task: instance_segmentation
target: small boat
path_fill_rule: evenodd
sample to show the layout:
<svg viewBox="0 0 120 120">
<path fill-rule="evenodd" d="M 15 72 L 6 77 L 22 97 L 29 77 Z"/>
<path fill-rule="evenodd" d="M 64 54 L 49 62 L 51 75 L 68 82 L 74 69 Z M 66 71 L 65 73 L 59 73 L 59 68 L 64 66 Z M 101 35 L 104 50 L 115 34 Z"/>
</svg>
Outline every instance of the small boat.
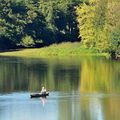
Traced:
<svg viewBox="0 0 120 120">
<path fill-rule="evenodd" d="M 49 93 L 47 91 L 46 93 L 42 94 L 44 93 L 33 93 L 30 95 L 32 99 L 33 98 L 44 97 L 49 96 Z"/>
</svg>

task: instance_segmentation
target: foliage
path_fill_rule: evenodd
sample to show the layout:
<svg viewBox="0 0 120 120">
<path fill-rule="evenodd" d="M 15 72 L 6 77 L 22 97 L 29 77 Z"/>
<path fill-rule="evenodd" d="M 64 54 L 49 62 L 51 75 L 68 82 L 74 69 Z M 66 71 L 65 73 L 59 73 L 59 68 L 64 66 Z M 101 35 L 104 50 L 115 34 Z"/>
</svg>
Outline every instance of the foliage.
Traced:
<svg viewBox="0 0 120 120">
<path fill-rule="evenodd" d="M 120 8 L 120 4 L 119 0 L 64 0 L 0 0 L 0 49 L 7 48 L 19 47 L 20 46 L 29 47 L 29 40 L 32 39 L 30 46 L 40 47 L 42 46 L 49 45 L 53 43 L 59 43 L 65 41 L 81 41 L 83 46 L 90 48 L 96 48 L 100 52 L 120 53 Z M 28 35 L 30 37 L 24 37 Z"/>
<path fill-rule="evenodd" d="M 78 25 L 80 33 L 82 40 L 83 45 L 84 45 L 87 47 L 96 47 L 99 51 L 103 52 L 119 52 L 120 44 L 120 39 L 119 35 L 120 31 L 120 8 L 120 4 L 119 0 L 113 0 L 115 1 L 109 0 L 90 0 L 86 2 L 84 2 L 77 7 L 76 12 L 78 16 L 77 18 L 79 25 Z"/>
<path fill-rule="evenodd" d="M 79 25 L 80 37 L 82 38 L 82 42 L 85 47 L 93 47 L 95 43 L 93 42 L 95 42 L 94 39 L 95 30 L 94 25 L 95 7 L 95 5 L 91 2 L 88 6 L 86 2 L 84 3 L 79 5 L 76 10 L 78 16 L 77 19 L 79 23 Z"/>
<path fill-rule="evenodd" d="M 78 40 L 78 30 L 77 26 L 75 10 L 74 7 L 79 2 L 76 0 L 55 0 L 57 1 L 52 0 L 48 0 L 44 1 L 40 0 L 0 0 L 0 27 L 0 41 L 8 41 L 13 44 L 17 46 L 18 44 L 22 43 L 21 40 L 25 37 L 23 36 L 27 35 L 32 37 L 34 41 L 38 40 L 42 40 L 44 45 L 48 45 L 48 44 L 60 42 L 65 41 L 74 41 Z M 9 45 L 4 42 L 4 43 L 6 47 Z M 36 46 L 38 44 L 35 42 Z M 11 45 L 8 46 L 12 47 Z"/>
<path fill-rule="evenodd" d="M 22 38 L 21 45 L 23 45 L 25 47 L 31 47 L 35 45 L 34 41 L 31 36 L 26 36 Z"/>
<path fill-rule="evenodd" d="M 110 51 L 114 51 L 118 54 L 120 54 L 120 13 L 119 15 L 120 11 L 119 7 L 120 9 L 120 4 L 119 0 L 115 0 L 113 1 L 109 0 L 108 9 L 107 17 L 108 17 L 109 24 L 107 25 L 109 25 L 110 39 L 111 44 Z"/>
</svg>

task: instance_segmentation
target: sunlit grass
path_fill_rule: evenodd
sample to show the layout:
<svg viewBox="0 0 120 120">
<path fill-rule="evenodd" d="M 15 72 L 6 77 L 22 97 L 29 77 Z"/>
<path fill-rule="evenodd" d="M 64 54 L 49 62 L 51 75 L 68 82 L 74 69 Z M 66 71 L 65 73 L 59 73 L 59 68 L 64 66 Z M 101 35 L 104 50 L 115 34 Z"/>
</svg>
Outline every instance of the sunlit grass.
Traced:
<svg viewBox="0 0 120 120">
<path fill-rule="evenodd" d="M 38 48 L 21 49 L 21 50 L 9 52 L 1 52 L 0 55 L 5 56 L 11 56 L 26 57 L 36 58 L 47 57 L 64 57 L 79 56 L 106 56 L 109 54 L 105 53 L 99 53 L 96 49 L 90 48 L 92 49 L 84 48 L 83 45 L 82 47 L 80 43 L 63 43 L 61 44 L 55 44 L 48 47 Z"/>
</svg>

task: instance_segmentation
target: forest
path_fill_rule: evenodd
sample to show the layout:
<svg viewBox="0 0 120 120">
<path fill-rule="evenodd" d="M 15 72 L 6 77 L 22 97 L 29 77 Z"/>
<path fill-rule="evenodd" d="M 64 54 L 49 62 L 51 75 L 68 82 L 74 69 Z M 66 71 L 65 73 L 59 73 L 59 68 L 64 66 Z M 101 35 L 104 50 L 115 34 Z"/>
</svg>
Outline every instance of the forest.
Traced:
<svg viewBox="0 0 120 120">
<path fill-rule="evenodd" d="M 0 50 L 6 49 L 26 47 L 40 47 L 47 46 L 51 44 L 65 42 L 74 42 L 76 41 L 86 48 L 96 48 L 100 52 L 107 52 L 112 54 L 110 55 L 120 54 L 120 8 L 120 0 L 0 0 Z"/>
</svg>

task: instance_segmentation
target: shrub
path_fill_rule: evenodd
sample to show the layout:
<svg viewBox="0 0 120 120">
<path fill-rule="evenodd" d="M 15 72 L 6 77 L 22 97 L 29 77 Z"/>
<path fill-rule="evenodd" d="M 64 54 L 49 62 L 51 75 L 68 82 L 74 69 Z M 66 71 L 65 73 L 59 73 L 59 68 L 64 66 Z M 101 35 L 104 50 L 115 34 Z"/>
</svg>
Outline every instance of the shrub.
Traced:
<svg viewBox="0 0 120 120">
<path fill-rule="evenodd" d="M 22 46 L 27 47 L 32 47 L 36 44 L 35 43 L 32 37 L 27 35 L 26 36 L 22 38 L 21 43 Z"/>
</svg>

